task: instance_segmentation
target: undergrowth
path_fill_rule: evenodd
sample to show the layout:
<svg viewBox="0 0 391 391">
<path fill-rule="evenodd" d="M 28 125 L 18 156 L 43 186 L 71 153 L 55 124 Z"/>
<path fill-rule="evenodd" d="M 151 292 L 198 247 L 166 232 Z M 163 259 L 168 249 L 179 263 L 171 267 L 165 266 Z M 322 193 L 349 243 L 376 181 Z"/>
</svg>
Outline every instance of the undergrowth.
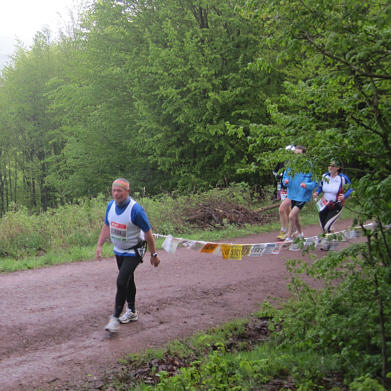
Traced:
<svg viewBox="0 0 391 391">
<path fill-rule="evenodd" d="M 266 390 L 270 391 L 285 390 L 310 391 L 386 391 L 391 384 L 386 380 L 381 384 L 380 334 L 376 324 L 376 298 L 373 294 L 374 287 L 369 277 L 363 282 L 356 273 L 366 272 L 360 259 L 353 260 L 357 268 L 348 267 L 341 284 L 335 284 L 335 279 L 342 275 L 331 273 L 324 289 L 312 289 L 296 276 L 306 270 L 307 275 L 324 274 L 326 267 L 324 259 L 311 265 L 291 264 L 293 275 L 290 286 L 292 298 L 287 301 L 275 303 L 264 302 L 260 311 L 246 319 L 237 320 L 181 341 L 177 340 L 170 343 L 164 348 L 131 355 L 121 360 L 121 367 L 114 373 L 105 374 L 100 388 L 106 390 L 170 391 L 205 390 Z M 385 316 L 390 317 L 391 309 L 389 303 L 385 308 Z M 386 295 L 391 295 L 390 288 L 382 283 Z M 352 257 L 358 249 L 347 249 Z M 335 266 L 336 258 L 325 261 Z M 386 337 L 390 341 L 389 329 Z M 91 383 L 86 389 L 94 388 Z"/>
<path fill-rule="evenodd" d="M 166 347 L 156 350 L 149 349 L 143 353 L 132 354 L 122 359 L 116 371 L 107 373 L 98 381 L 99 389 L 123 391 L 127 390 L 150 391 L 225 390 L 266 390 L 271 391 L 286 390 L 309 391 L 316 390 L 349 391 L 382 391 L 386 390 L 379 382 L 368 374 L 355 376 L 341 364 L 341 360 L 337 355 L 326 354 L 320 350 L 297 346 L 295 342 L 302 337 L 302 333 L 298 333 L 298 338 L 291 339 L 284 336 L 282 322 L 296 306 L 292 301 L 287 307 L 273 308 L 266 302 L 262 310 L 246 319 L 237 320 L 183 340 L 172 341 Z M 84 385 L 85 390 L 96 389 L 96 380 Z"/>
<path fill-rule="evenodd" d="M 8 213 L 0 219 L 0 272 L 8 272 L 29 269 L 75 261 L 94 259 L 96 245 L 103 222 L 107 201 L 102 195 L 94 199 L 82 200 L 72 205 L 67 205 L 38 214 L 30 214 L 26 208 L 14 206 Z M 265 212 L 268 216 L 266 223 L 253 224 L 251 223 L 239 225 L 223 221 L 212 229 L 203 229 L 195 228 L 187 221 L 186 212 L 190 208 L 197 209 L 208 203 L 215 204 L 229 202 L 249 210 L 254 210 L 263 205 L 268 205 L 274 202 L 268 198 L 262 200 L 252 197 L 248 188 L 242 184 L 238 184 L 227 189 L 214 189 L 208 192 L 186 196 L 172 195 L 162 195 L 155 199 L 147 198 L 138 198 L 136 193 L 135 198 L 146 210 L 154 232 L 164 235 L 170 235 L 196 240 L 214 241 L 234 238 L 279 229 L 278 208 Z M 317 224 L 315 207 L 310 203 L 302 212 L 301 218 L 303 225 Z M 112 255 L 112 245 L 108 244 L 103 247 L 103 256 L 108 257 Z M 164 241 L 157 239 L 158 247 Z M 348 211 L 344 212 L 345 217 L 349 215 Z"/>
<path fill-rule="evenodd" d="M 38 214 L 30 214 L 26 208 L 15 206 L 0 219 L 0 272 L 6 272 L 34 268 L 61 263 L 94 258 L 96 245 L 103 222 L 108 199 L 100 196 L 94 199 L 81 200 L 75 204 L 67 205 Z M 208 202 L 218 204 L 228 200 L 236 205 L 247 208 L 254 208 L 259 205 L 259 200 L 253 199 L 248 188 L 243 185 L 239 184 L 226 189 L 214 189 L 208 192 L 196 195 L 183 196 L 169 195 L 162 195 L 155 199 L 147 198 L 135 198 L 146 211 L 152 226 L 154 233 L 180 235 L 202 240 L 206 237 L 211 240 L 241 236 L 257 232 L 265 228 L 261 226 L 257 227 L 250 224 L 235 225 L 222 223 L 213 230 L 197 230 L 186 220 L 186 211 L 189 207 L 200 208 Z M 112 255 L 111 245 L 107 244 L 103 249 L 103 255 L 108 257 Z M 277 214 L 275 210 L 273 219 L 277 220 Z M 161 244 L 163 240 L 157 240 L 157 245 Z"/>
<path fill-rule="evenodd" d="M 248 319 L 234 322 L 184 341 L 174 341 L 163 349 L 149 351 L 124 358 L 117 372 L 102 375 L 103 382 L 96 386 L 87 385 L 84 389 L 157 391 L 188 390 L 284 390 L 383 391 L 389 386 L 391 337 L 390 333 L 391 297 L 387 259 L 382 253 L 388 251 L 389 235 L 385 233 L 382 242 L 373 236 L 371 248 L 362 243 L 322 258 L 309 265 L 300 260 L 289 261 L 288 267 L 292 278 L 290 284 L 292 299 L 275 307 L 265 302 L 259 313 Z M 94 258 L 96 243 L 103 221 L 107 200 L 102 196 L 95 199 L 81 201 L 76 205 L 69 205 L 37 215 L 30 215 L 26 209 L 16 207 L 0 220 L 0 272 L 13 271 Z M 154 199 L 137 199 L 149 216 L 155 233 L 170 234 L 200 240 L 213 240 L 226 239 L 278 229 L 278 209 L 270 210 L 276 219 L 268 224 L 229 224 L 224 221 L 214 230 L 197 230 L 188 222 L 184 211 L 208 203 L 222 203 L 226 200 L 251 210 L 271 202 L 253 199 L 241 184 L 228 189 L 211 191 L 202 195 L 180 196 L 167 195 Z M 303 226 L 317 223 L 317 215 L 313 204 L 309 203 L 300 214 Z M 324 289 L 313 290 L 301 280 L 302 274 L 322 280 Z M 112 256 L 111 245 L 105 245 L 103 256 Z M 352 217 L 346 207 L 343 216 Z"/>
</svg>

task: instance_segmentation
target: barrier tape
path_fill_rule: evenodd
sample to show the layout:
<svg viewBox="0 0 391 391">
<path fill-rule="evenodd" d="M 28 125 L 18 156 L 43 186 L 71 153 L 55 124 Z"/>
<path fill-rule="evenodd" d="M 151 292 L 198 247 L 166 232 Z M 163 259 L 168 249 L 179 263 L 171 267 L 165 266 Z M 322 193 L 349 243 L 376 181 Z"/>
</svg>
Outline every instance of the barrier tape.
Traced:
<svg viewBox="0 0 391 391">
<path fill-rule="evenodd" d="M 278 255 L 282 250 L 287 249 L 290 251 L 299 251 L 307 247 L 311 246 L 315 248 L 325 244 L 326 241 L 330 250 L 336 250 L 340 242 L 346 242 L 364 235 L 361 227 L 354 227 L 349 229 L 344 230 L 324 235 L 321 235 L 304 238 L 299 241 L 294 240 L 281 242 L 282 241 L 251 244 L 244 244 L 213 242 L 194 240 L 176 237 L 170 235 L 152 234 L 157 238 L 163 238 L 165 239 L 162 245 L 163 249 L 170 254 L 175 254 L 178 247 L 182 247 L 199 251 L 203 253 L 216 255 L 224 259 L 241 260 L 243 256 L 260 256 L 268 254 Z M 374 223 L 364 225 L 365 229 L 372 229 L 376 226 Z"/>
</svg>

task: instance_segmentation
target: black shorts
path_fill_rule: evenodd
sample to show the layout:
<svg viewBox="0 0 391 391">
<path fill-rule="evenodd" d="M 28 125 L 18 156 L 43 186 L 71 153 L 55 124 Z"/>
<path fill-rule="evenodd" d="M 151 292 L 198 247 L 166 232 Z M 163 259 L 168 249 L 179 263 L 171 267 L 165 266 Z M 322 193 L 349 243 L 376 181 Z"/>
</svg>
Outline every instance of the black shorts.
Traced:
<svg viewBox="0 0 391 391">
<path fill-rule="evenodd" d="M 305 204 L 307 202 L 302 202 L 291 200 L 291 208 L 295 207 L 295 206 L 299 208 L 301 210 Z"/>
</svg>

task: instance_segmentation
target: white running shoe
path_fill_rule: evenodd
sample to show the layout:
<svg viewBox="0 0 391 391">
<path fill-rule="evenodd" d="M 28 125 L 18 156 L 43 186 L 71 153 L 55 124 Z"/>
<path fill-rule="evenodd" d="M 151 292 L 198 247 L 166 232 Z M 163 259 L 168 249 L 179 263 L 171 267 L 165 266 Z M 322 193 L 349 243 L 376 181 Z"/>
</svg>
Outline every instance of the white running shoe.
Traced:
<svg viewBox="0 0 391 391">
<path fill-rule="evenodd" d="M 122 314 L 119 319 L 120 323 L 124 324 L 128 323 L 132 321 L 137 321 L 138 319 L 138 315 L 137 311 L 133 312 L 132 310 L 128 308 L 125 313 Z"/>
<path fill-rule="evenodd" d="M 119 324 L 119 319 L 113 316 L 111 316 L 109 321 L 106 325 L 104 329 L 109 332 L 111 333 L 115 333 L 118 332 L 120 323 Z"/>
<path fill-rule="evenodd" d="M 325 251 L 329 251 L 330 247 L 330 242 L 328 238 L 327 237 L 323 237 L 320 242 L 320 250 Z"/>
</svg>

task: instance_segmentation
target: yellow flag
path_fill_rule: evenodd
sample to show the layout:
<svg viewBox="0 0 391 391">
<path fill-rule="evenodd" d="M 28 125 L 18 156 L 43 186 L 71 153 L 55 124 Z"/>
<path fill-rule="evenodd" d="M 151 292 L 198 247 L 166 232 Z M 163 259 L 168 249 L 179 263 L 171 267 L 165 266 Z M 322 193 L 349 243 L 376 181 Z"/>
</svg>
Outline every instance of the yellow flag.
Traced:
<svg viewBox="0 0 391 391">
<path fill-rule="evenodd" d="M 251 253 L 252 247 L 252 245 L 243 245 L 242 248 L 242 254 L 243 256 L 247 256 Z"/>
<path fill-rule="evenodd" d="M 242 258 L 242 245 L 232 245 L 230 249 L 229 255 L 229 259 L 237 260 L 241 260 Z"/>
<path fill-rule="evenodd" d="M 223 258 L 224 259 L 229 259 L 229 257 L 231 246 L 230 244 L 222 244 L 221 246 L 221 250 Z"/>
</svg>

